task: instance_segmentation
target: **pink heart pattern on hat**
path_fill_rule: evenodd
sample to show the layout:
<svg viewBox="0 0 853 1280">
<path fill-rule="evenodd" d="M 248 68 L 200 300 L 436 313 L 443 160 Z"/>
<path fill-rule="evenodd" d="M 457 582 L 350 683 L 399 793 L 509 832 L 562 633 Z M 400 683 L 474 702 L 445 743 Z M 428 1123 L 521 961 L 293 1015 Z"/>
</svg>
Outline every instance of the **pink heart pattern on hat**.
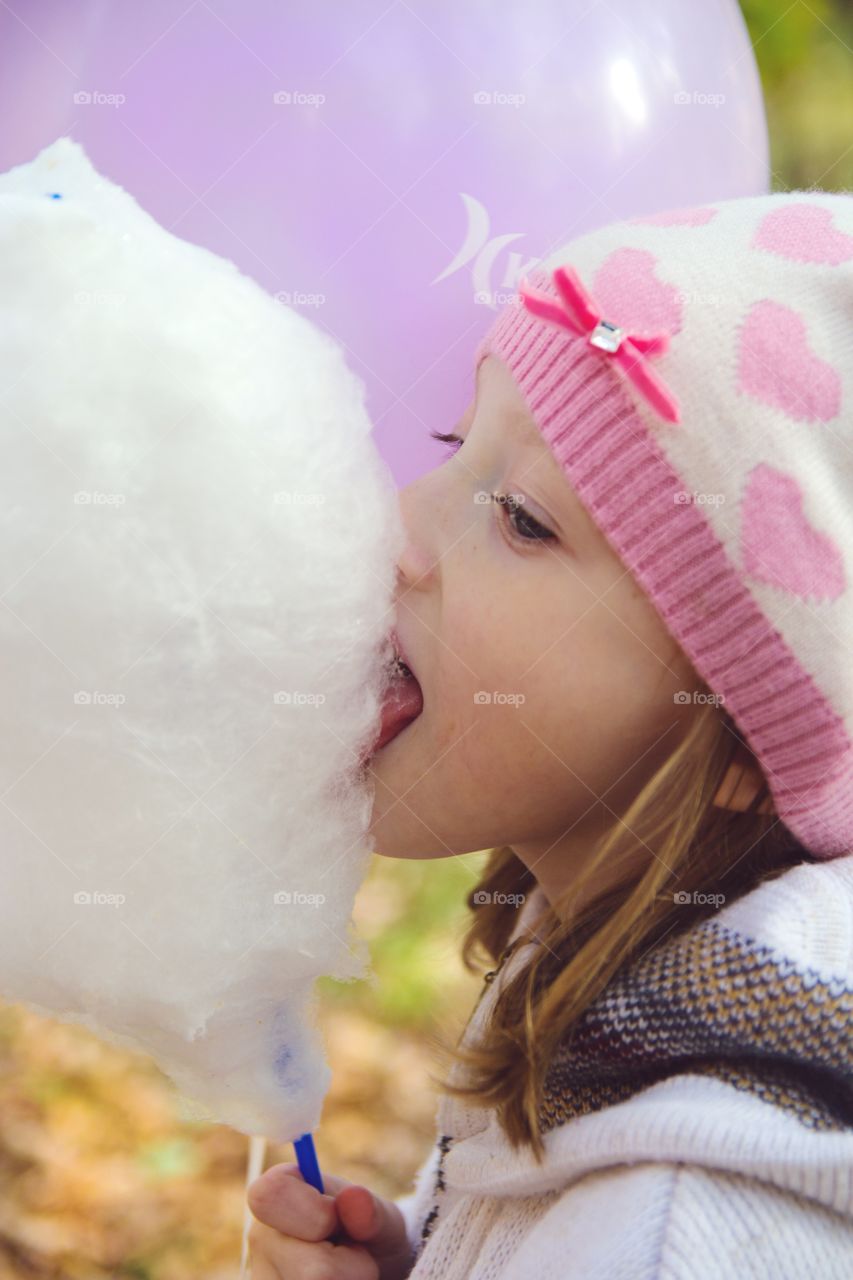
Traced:
<svg viewBox="0 0 853 1280">
<path fill-rule="evenodd" d="M 819 264 L 838 265 L 853 260 L 853 237 L 837 230 L 832 224 L 832 215 L 828 209 L 812 204 L 799 202 L 784 205 L 766 215 L 757 228 L 751 245 L 796 261 Z"/>
<path fill-rule="evenodd" d="M 830 421 L 838 415 L 841 405 L 841 382 L 838 372 L 810 349 L 805 321 L 799 313 L 770 299 L 764 299 L 751 306 L 739 334 L 737 384 L 739 390 L 783 412 L 797 421 Z"/>
<path fill-rule="evenodd" d="M 841 553 L 831 538 L 813 528 L 803 510 L 802 492 L 795 478 L 762 462 L 754 467 L 748 478 L 742 505 L 741 549 L 744 567 L 753 577 L 789 592 L 804 600 L 834 600 L 846 589 L 846 579 Z"/>
<path fill-rule="evenodd" d="M 655 255 L 644 249 L 622 247 L 616 250 L 605 259 L 595 276 L 592 291 L 606 318 L 635 333 L 650 334 L 662 331 L 672 335 L 681 331 L 682 307 L 679 292 L 675 287 L 658 279 L 655 273 L 656 261 Z"/>
</svg>

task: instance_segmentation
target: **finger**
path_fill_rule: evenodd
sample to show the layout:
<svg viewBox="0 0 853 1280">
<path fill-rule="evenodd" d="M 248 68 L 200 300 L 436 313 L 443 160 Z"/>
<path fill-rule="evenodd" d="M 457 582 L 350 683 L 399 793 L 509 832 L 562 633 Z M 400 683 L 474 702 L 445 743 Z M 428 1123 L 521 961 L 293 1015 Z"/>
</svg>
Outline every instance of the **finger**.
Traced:
<svg viewBox="0 0 853 1280">
<path fill-rule="evenodd" d="M 265 1257 L 253 1252 L 250 1256 L 250 1280 L 282 1280 L 282 1274 Z"/>
<path fill-rule="evenodd" d="M 271 1260 L 267 1252 L 268 1242 L 260 1233 L 272 1230 L 257 1223 L 253 1223 L 248 1236 L 249 1252 L 249 1273 L 251 1280 L 282 1280 L 281 1274 Z"/>
<path fill-rule="evenodd" d="M 337 1280 L 379 1280 L 379 1266 L 362 1246 L 335 1245 L 328 1241 L 308 1242 L 285 1235 L 262 1224 L 255 1223 L 250 1233 L 250 1241 L 253 1272 L 251 1280 L 257 1280 L 255 1273 L 256 1259 L 264 1266 L 273 1268 L 269 1273 L 270 1280 L 294 1280 L 297 1276 L 320 1274 L 332 1276 Z"/>
<path fill-rule="evenodd" d="M 250 1280 L 282 1280 L 281 1274 L 263 1259 L 252 1259 L 251 1263 Z"/>
<path fill-rule="evenodd" d="M 410 1249 L 405 1220 L 398 1206 L 380 1197 L 376 1196 L 363 1186 L 353 1184 L 344 1188 L 336 1197 L 336 1205 L 343 1232 L 348 1241 L 368 1243 L 372 1257 L 384 1259 L 409 1256 Z"/>
<path fill-rule="evenodd" d="M 279 1164 L 273 1166 L 251 1184 L 247 1192 L 247 1202 L 252 1213 L 258 1221 L 280 1232 L 305 1241 L 317 1242 L 325 1239 L 337 1229 L 339 1223 L 333 1194 L 322 1194 L 304 1181 L 296 1164 Z"/>
<path fill-rule="evenodd" d="M 341 1225 L 349 1237 L 358 1241 L 372 1240 L 380 1232 L 380 1216 L 375 1198 L 367 1188 L 354 1184 L 343 1189 L 335 1198 L 336 1206 Z"/>
</svg>

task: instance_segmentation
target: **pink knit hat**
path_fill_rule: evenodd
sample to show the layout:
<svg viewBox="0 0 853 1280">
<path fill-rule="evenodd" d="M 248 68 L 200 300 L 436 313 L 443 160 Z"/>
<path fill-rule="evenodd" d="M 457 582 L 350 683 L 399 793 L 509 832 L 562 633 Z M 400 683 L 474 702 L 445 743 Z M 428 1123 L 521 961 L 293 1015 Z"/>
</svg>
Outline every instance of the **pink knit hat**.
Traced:
<svg viewBox="0 0 853 1280">
<path fill-rule="evenodd" d="M 832 858 L 853 849 L 853 195 L 799 191 L 735 199 L 618 222 L 577 238 L 542 262 L 519 286 L 519 297 L 502 310 L 476 352 L 476 365 L 489 353 L 504 360 L 576 494 L 652 602 L 699 674 L 720 698 L 763 769 L 780 818 L 815 857 Z"/>
</svg>

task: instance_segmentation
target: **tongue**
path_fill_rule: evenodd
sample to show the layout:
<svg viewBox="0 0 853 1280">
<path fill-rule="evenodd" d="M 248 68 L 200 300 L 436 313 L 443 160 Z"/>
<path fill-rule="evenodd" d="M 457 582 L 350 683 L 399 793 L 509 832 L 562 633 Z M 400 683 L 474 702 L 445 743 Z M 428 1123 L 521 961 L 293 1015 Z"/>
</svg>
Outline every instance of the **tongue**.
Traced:
<svg viewBox="0 0 853 1280">
<path fill-rule="evenodd" d="M 422 712 L 423 706 L 423 697 L 419 683 L 414 676 L 400 676 L 393 681 L 386 694 L 382 709 L 380 733 L 373 747 L 374 752 L 385 745 Z"/>
</svg>

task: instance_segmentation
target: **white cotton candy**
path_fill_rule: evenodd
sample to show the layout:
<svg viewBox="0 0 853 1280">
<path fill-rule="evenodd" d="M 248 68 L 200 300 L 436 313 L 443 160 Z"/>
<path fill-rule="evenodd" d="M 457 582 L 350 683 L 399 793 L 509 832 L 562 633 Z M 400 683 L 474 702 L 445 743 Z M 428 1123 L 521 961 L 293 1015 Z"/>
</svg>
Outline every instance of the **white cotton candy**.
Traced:
<svg viewBox="0 0 853 1280">
<path fill-rule="evenodd" d="M 0 678 L 3 687 L 0 738 L 0 997 L 90 1028 L 110 1041 L 151 1054 L 176 1083 L 192 1114 L 285 1142 L 317 1127 L 330 1078 L 312 987 L 317 977 L 364 978 L 370 957 L 351 923 L 353 900 L 369 863 L 370 790 L 358 761 L 376 735 L 390 647 L 396 560 L 403 540 L 394 481 L 373 443 L 362 383 L 348 368 L 337 344 L 309 319 L 277 302 L 229 261 L 167 233 L 129 194 L 96 172 L 79 144 L 62 137 L 30 162 L 0 176 Z"/>
</svg>

